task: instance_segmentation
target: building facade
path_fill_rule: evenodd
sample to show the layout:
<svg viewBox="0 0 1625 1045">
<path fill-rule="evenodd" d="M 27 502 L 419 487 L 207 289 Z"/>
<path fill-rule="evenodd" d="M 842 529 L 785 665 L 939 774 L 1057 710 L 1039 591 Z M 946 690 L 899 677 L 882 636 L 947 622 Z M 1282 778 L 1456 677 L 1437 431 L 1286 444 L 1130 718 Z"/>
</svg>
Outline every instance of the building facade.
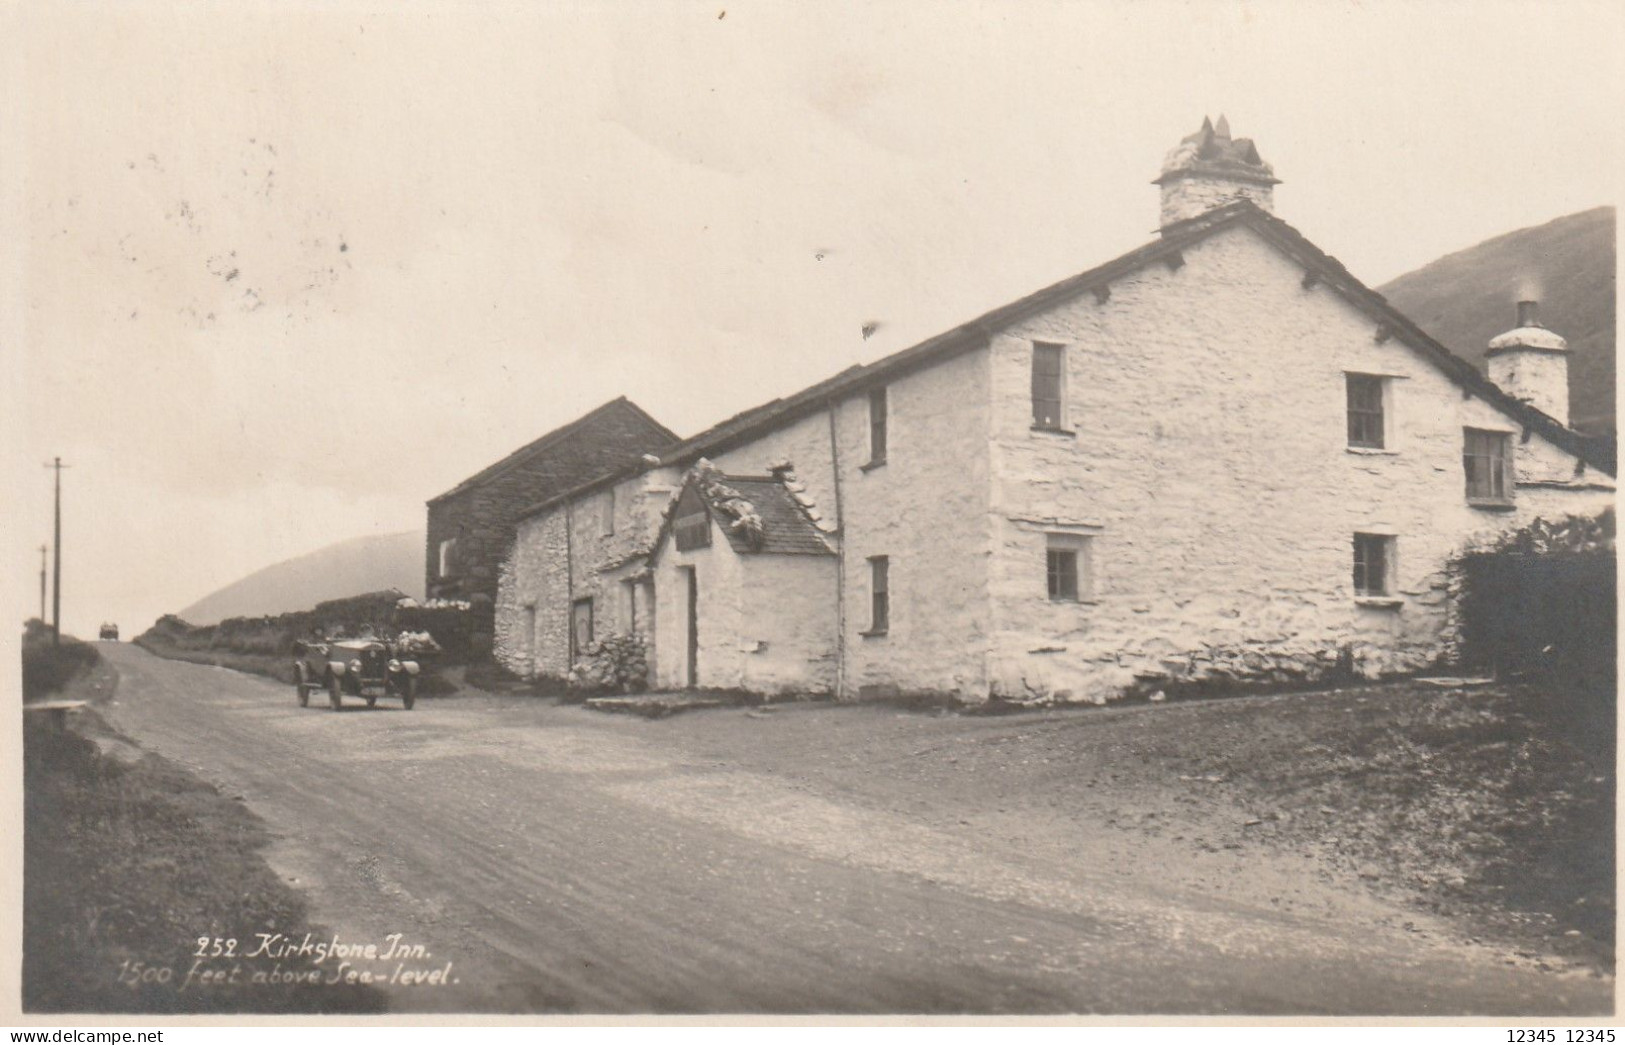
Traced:
<svg viewBox="0 0 1625 1045">
<path fill-rule="evenodd" d="M 489 604 L 496 598 L 500 566 L 512 546 L 514 524 L 520 512 L 542 500 L 677 441 L 677 436 L 623 396 L 545 435 L 427 502 L 427 535 L 425 553 L 425 590 L 427 597 L 469 600 Z"/>
<path fill-rule="evenodd" d="M 1160 179 L 1164 225 L 1156 241 L 906 350 L 752 411 L 534 506 L 520 517 L 497 599 L 497 657 L 520 674 L 564 674 L 593 638 L 635 632 L 649 645 L 653 685 L 833 693 L 847 699 L 923 692 L 978 699 L 1103 701 L 1136 689 L 1200 679 L 1311 679 L 1340 668 L 1371 676 L 1423 669 L 1450 654 L 1455 624 L 1449 562 L 1464 549 L 1540 518 L 1595 514 L 1613 506 L 1613 466 L 1567 427 L 1565 345 L 1526 308 L 1492 353 L 1498 385 L 1446 350 L 1272 212 L 1274 172 L 1220 120 L 1170 152 Z"/>
</svg>

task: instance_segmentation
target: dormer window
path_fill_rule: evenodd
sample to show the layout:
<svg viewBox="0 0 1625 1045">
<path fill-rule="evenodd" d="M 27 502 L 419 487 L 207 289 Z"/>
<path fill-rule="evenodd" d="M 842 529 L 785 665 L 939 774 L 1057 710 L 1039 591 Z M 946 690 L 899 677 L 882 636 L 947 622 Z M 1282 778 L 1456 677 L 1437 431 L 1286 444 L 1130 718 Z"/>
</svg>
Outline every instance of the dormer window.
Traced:
<svg viewBox="0 0 1625 1045">
<path fill-rule="evenodd" d="M 673 519 L 673 537 L 677 551 L 688 551 L 709 547 L 711 543 L 711 520 L 708 507 L 696 487 L 690 484 L 681 494 Z"/>
</svg>

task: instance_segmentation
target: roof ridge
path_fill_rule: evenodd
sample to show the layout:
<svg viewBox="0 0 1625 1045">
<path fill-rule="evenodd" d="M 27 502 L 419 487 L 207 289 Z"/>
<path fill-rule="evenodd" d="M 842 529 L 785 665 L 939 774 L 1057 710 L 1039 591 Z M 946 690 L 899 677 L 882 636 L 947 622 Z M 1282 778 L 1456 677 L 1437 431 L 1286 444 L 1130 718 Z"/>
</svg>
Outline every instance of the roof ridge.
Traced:
<svg viewBox="0 0 1625 1045">
<path fill-rule="evenodd" d="M 623 394 L 607 401 L 581 415 L 550 430 L 462 480 L 444 492 L 429 499 L 430 504 L 443 500 L 484 480 L 498 475 L 521 460 L 545 449 L 573 433 L 581 427 L 617 406 L 629 408 L 656 428 L 672 443 L 680 438 Z"/>
<path fill-rule="evenodd" d="M 1340 261 L 1317 246 L 1294 226 L 1248 199 L 1240 199 L 1158 229 L 1158 237 L 1091 268 L 1062 279 L 923 340 L 865 364 L 852 365 L 799 391 L 743 410 L 695 434 L 655 452 L 661 465 L 680 466 L 798 416 L 798 411 L 862 383 L 870 377 L 904 370 L 917 361 L 934 361 L 942 354 L 984 344 L 991 332 L 1056 301 L 1089 290 L 1197 242 L 1224 227 L 1240 221 L 1265 231 L 1285 252 L 1317 270 L 1362 305 L 1375 311 L 1450 376 L 1511 416 L 1522 419 L 1567 451 L 1613 475 L 1614 465 L 1593 441 L 1500 389 L 1472 365 L 1435 340 L 1378 293 L 1354 276 Z M 579 486 L 582 493 L 618 474 L 631 474 L 632 469 L 621 469 Z M 528 515 L 558 498 L 526 510 Z"/>
</svg>

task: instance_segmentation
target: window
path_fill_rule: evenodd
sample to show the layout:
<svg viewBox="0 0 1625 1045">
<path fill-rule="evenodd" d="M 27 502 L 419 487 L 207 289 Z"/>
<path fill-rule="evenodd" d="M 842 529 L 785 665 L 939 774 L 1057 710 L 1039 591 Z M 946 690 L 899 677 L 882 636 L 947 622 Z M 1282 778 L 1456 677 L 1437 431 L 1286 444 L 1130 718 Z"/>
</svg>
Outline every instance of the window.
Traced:
<svg viewBox="0 0 1625 1045">
<path fill-rule="evenodd" d="M 1031 390 L 1034 427 L 1049 429 L 1063 428 L 1064 368 L 1065 352 L 1064 345 L 1033 342 Z"/>
<path fill-rule="evenodd" d="M 456 556 L 457 538 L 451 538 L 440 541 L 438 548 L 438 571 L 437 576 L 442 579 L 448 579 L 454 576 L 456 564 Z"/>
<path fill-rule="evenodd" d="M 870 628 L 863 634 L 872 635 L 885 634 L 889 628 L 889 559 L 884 556 L 868 558 L 871 574 L 871 617 Z"/>
<path fill-rule="evenodd" d="M 1092 571 L 1090 539 L 1086 536 L 1071 534 L 1050 534 L 1047 538 L 1046 556 L 1048 597 L 1053 601 L 1068 602 L 1083 601 L 1092 597 Z"/>
<path fill-rule="evenodd" d="M 869 392 L 869 446 L 870 452 L 869 465 L 883 464 L 887 457 L 888 407 L 887 388 L 881 387 Z"/>
<path fill-rule="evenodd" d="M 1385 379 L 1378 376 L 1347 373 L 1348 443 L 1350 447 L 1381 449 L 1385 447 Z"/>
<path fill-rule="evenodd" d="M 1510 503 L 1514 486 L 1511 471 L 1511 437 L 1509 433 L 1466 428 L 1464 432 L 1463 461 L 1466 485 L 1466 495 L 1469 500 L 1499 503 Z"/>
<path fill-rule="evenodd" d="M 575 601 L 572 605 L 571 624 L 571 656 L 572 662 L 582 656 L 594 640 L 593 598 L 587 597 Z"/>
<path fill-rule="evenodd" d="M 673 528 L 675 545 L 678 551 L 688 551 L 709 547 L 711 543 L 711 522 L 708 510 L 702 497 L 692 484 L 681 495 L 674 517 Z"/>
<path fill-rule="evenodd" d="M 1362 597 L 1385 597 L 1392 594 L 1391 576 L 1393 561 L 1394 536 L 1356 533 L 1353 542 L 1353 582 L 1356 595 Z"/>
<path fill-rule="evenodd" d="M 602 513 L 602 523 L 601 534 L 605 536 L 612 535 L 615 531 L 615 490 L 612 485 L 604 494 L 601 505 Z"/>
</svg>

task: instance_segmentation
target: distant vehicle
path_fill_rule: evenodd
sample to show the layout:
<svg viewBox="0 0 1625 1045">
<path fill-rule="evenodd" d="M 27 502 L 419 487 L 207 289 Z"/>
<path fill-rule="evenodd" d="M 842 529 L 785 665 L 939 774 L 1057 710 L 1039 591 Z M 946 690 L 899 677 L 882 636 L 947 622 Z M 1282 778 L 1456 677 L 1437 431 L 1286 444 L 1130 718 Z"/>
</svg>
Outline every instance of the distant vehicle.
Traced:
<svg viewBox="0 0 1625 1045">
<path fill-rule="evenodd" d="M 297 698 L 301 707 L 308 706 L 311 692 L 323 688 L 327 689 L 331 709 L 341 709 L 344 694 L 363 698 L 371 708 L 380 697 L 400 698 L 406 711 L 414 708 L 420 665 L 415 659 L 399 659 L 393 646 L 373 638 L 322 642 L 296 642 L 294 648 Z"/>
<path fill-rule="evenodd" d="M 103 623 L 100 627 L 99 636 L 100 640 L 107 641 L 119 641 L 119 630 L 116 623 Z"/>
</svg>

